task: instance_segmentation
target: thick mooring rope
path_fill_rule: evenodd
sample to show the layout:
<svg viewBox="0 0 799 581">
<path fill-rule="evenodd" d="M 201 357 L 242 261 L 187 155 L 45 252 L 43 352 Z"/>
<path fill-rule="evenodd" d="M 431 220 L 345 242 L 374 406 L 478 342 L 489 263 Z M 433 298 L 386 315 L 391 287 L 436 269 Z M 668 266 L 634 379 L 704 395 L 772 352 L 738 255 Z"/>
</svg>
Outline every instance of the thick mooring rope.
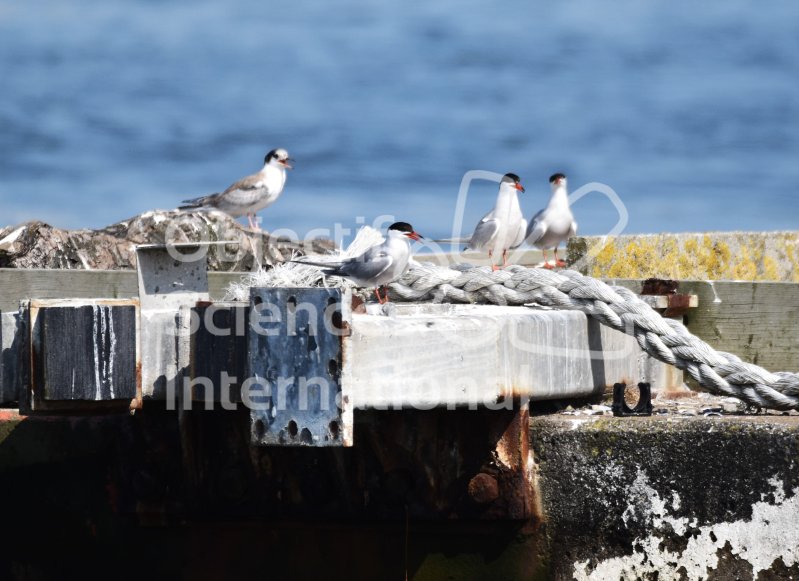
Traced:
<svg viewBox="0 0 799 581">
<path fill-rule="evenodd" d="M 571 270 L 552 271 L 541 268 L 510 267 L 493 272 L 489 267 L 458 267 L 450 268 L 423 265 L 411 267 L 399 281 L 390 285 L 391 298 L 396 300 L 519 305 L 534 303 L 556 308 L 581 311 L 610 327 L 635 337 L 642 349 L 652 357 L 686 371 L 704 388 L 713 394 L 736 397 L 753 406 L 784 410 L 799 409 L 799 374 L 790 372 L 770 372 L 756 365 L 744 362 L 733 354 L 717 351 L 687 330 L 680 322 L 661 316 L 629 289 L 613 286 Z"/>
</svg>

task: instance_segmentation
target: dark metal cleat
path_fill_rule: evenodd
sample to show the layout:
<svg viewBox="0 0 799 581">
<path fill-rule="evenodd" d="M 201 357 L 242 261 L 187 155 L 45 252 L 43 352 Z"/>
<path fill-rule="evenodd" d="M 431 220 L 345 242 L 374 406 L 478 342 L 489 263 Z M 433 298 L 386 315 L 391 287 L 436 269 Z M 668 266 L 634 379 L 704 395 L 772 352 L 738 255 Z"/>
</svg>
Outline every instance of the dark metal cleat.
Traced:
<svg viewBox="0 0 799 581">
<path fill-rule="evenodd" d="M 625 391 L 627 386 L 623 383 L 618 383 L 614 384 L 613 393 L 613 403 L 612 407 L 613 415 L 617 417 L 638 416 L 651 416 L 653 407 L 651 401 L 651 388 L 650 383 L 638 382 L 639 394 L 639 399 L 635 407 L 631 409 L 627 404 L 624 398 Z"/>
</svg>

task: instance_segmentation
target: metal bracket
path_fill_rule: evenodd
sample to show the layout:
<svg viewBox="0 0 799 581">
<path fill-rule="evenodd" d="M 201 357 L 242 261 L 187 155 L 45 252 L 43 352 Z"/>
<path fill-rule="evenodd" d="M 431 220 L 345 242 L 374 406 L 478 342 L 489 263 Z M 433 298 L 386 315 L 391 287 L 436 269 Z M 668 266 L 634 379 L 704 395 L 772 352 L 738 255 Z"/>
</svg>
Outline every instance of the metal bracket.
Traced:
<svg viewBox="0 0 799 581">
<path fill-rule="evenodd" d="M 309 446 L 352 446 L 352 409 L 348 395 L 342 391 L 342 376 L 347 374 L 345 342 L 351 320 L 351 293 L 333 288 L 252 288 L 250 302 L 247 379 L 242 387 L 242 399 L 251 409 L 251 441 L 256 445 Z"/>
<path fill-rule="evenodd" d="M 635 407 L 631 409 L 627 404 L 624 398 L 625 391 L 627 386 L 623 383 L 618 383 L 614 384 L 613 393 L 613 403 L 612 407 L 613 415 L 617 417 L 640 416 L 651 416 L 653 407 L 651 401 L 651 387 L 649 383 L 641 382 L 638 383 L 639 393 L 639 399 Z"/>
</svg>

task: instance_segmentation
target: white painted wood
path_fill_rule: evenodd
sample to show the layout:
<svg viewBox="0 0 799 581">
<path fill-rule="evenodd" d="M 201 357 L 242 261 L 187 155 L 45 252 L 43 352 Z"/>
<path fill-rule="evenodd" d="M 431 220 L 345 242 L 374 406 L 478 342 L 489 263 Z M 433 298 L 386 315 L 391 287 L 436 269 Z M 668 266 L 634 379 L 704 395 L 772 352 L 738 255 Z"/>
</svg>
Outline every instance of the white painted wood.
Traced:
<svg viewBox="0 0 799 581">
<path fill-rule="evenodd" d="M 436 406 L 479 405 L 499 407 L 515 395 L 535 400 L 586 397 L 601 392 L 617 381 L 634 382 L 647 379 L 659 388 L 667 377 L 663 370 L 664 365 L 643 354 L 634 339 L 590 320 L 583 313 L 515 307 L 464 305 L 431 305 L 411 306 L 395 305 L 392 316 L 355 314 L 353 318 L 353 333 L 348 342 L 347 356 L 352 366 L 349 389 L 355 408 L 413 407 L 423 409 Z"/>
</svg>

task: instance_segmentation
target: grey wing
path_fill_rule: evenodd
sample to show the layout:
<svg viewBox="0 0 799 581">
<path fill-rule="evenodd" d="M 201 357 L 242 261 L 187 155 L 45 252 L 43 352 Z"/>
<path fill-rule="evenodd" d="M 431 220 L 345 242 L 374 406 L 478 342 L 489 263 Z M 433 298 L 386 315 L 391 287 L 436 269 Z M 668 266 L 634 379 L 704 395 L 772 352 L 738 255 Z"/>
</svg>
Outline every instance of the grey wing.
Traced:
<svg viewBox="0 0 799 581">
<path fill-rule="evenodd" d="M 492 213 L 489 213 L 480 221 L 476 227 L 468 244 L 468 248 L 475 250 L 479 250 L 485 247 L 497 234 L 499 227 L 499 222 L 492 217 Z"/>
<path fill-rule="evenodd" d="M 364 281 L 374 280 L 380 276 L 390 268 L 393 264 L 394 260 L 390 254 L 381 245 L 369 249 L 360 256 L 342 263 L 336 270 L 344 275 Z"/>
<path fill-rule="evenodd" d="M 223 193 L 219 194 L 219 198 L 227 205 L 236 206 L 249 206 L 253 204 L 263 197 L 266 192 L 266 188 L 264 182 L 255 176 L 251 176 L 229 186 Z"/>
<path fill-rule="evenodd" d="M 214 205 L 219 208 L 230 213 L 236 212 L 240 212 L 244 213 L 258 202 L 263 197 L 260 190 L 252 189 L 243 190 L 237 189 L 220 196 L 216 201 Z"/>
<path fill-rule="evenodd" d="M 183 201 L 183 206 L 178 207 L 182 209 L 206 206 L 218 208 L 224 211 L 235 211 L 252 205 L 261 197 L 263 190 L 263 184 L 256 174 L 245 178 L 229 186 L 225 191 Z"/>
<path fill-rule="evenodd" d="M 208 206 L 215 206 L 216 202 L 221 194 L 215 193 L 207 195 L 181 201 L 183 205 L 179 206 L 179 209 L 195 208 L 199 207 Z"/>
<path fill-rule="evenodd" d="M 527 224 L 527 220 L 522 219 L 516 236 L 510 248 L 514 249 L 518 247 L 523 243 L 526 238 Z"/>
<path fill-rule="evenodd" d="M 530 244 L 534 244 L 542 238 L 546 234 L 547 226 L 543 219 L 544 210 L 542 210 L 532 217 L 526 233 L 525 240 Z"/>
</svg>

